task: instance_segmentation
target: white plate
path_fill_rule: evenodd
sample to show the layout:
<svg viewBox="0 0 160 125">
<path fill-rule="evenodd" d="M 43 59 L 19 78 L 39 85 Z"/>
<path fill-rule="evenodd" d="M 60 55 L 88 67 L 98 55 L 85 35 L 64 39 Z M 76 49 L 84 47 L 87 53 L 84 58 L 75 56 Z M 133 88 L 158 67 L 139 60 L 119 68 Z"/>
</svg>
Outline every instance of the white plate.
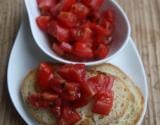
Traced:
<svg viewBox="0 0 160 125">
<path fill-rule="evenodd" d="M 52 60 L 43 53 L 42 53 L 33 40 L 27 19 L 25 19 L 21 26 L 18 34 L 11 52 L 8 67 L 8 72 L 7 76 L 8 84 L 8 88 L 11 99 L 16 109 L 21 116 L 27 124 L 32 125 L 38 124 L 36 123 L 37 122 L 31 118 L 27 113 L 23 104 L 20 94 L 20 86 L 25 76 L 31 69 L 36 67 L 42 59 L 43 60 Z M 146 111 L 148 94 L 147 83 L 146 77 L 143 65 L 141 59 L 134 43 L 132 39 L 131 38 L 128 42 L 128 43 L 122 52 L 109 62 L 119 67 L 130 76 L 141 90 L 144 96 L 145 104 L 144 110 L 140 120 L 139 121 L 138 125 L 142 122 L 145 112 Z"/>
</svg>

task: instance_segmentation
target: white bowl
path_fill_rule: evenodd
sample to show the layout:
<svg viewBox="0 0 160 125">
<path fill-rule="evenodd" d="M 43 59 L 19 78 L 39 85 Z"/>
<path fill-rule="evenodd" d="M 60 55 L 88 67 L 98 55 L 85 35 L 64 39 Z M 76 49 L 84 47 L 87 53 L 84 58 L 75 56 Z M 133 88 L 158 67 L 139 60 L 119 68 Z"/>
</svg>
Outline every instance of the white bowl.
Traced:
<svg viewBox="0 0 160 125">
<path fill-rule="evenodd" d="M 99 60 L 95 61 L 83 62 L 85 64 L 89 66 L 99 64 L 108 61 L 119 53 L 120 53 L 121 50 L 123 50 L 128 41 L 130 34 L 131 30 L 130 29 L 130 25 L 127 17 L 125 13 L 122 9 L 118 3 L 113 0 L 105 0 L 105 2 L 102 8 L 103 9 L 105 9 L 109 7 L 113 9 L 115 13 L 116 17 L 115 24 L 115 30 L 113 34 L 113 41 L 110 50 L 109 54 L 106 58 Z M 39 9 L 38 9 L 36 0 L 25 0 L 25 3 L 27 10 L 32 33 L 35 41 L 41 50 L 47 55 L 53 59 L 63 63 L 81 63 L 79 62 L 71 61 L 63 58 L 57 55 L 51 48 L 49 44 L 48 40 L 46 36 L 39 28 L 36 23 L 36 19 L 40 14 Z"/>
</svg>

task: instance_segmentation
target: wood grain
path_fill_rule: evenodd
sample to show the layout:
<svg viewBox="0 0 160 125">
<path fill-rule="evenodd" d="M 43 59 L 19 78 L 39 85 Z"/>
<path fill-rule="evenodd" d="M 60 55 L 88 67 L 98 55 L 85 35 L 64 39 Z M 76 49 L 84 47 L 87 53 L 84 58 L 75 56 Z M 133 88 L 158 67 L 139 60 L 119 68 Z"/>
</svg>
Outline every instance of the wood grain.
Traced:
<svg viewBox="0 0 160 125">
<path fill-rule="evenodd" d="M 143 121 L 142 125 L 160 125 L 160 0 L 117 0 L 124 9 L 128 16 L 131 23 L 132 31 L 132 36 L 135 41 L 141 55 L 147 73 L 148 79 L 149 94 L 149 98 L 146 115 Z M 25 124 L 14 108 L 10 100 L 9 95 L 7 89 L 6 70 L 10 51 L 17 33 L 23 14 L 24 6 L 23 0 L 0 0 L 0 125 L 21 125 Z"/>
</svg>

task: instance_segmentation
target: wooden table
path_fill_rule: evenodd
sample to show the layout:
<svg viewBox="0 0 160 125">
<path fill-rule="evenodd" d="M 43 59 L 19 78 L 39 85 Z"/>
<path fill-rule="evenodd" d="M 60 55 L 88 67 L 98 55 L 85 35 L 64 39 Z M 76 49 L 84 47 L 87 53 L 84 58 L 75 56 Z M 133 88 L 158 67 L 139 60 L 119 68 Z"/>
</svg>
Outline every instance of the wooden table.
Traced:
<svg viewBox="0 0 160 125">
<path fill-rule="evenodd" d="M 143 123 L 143 125 L 160 125 L 160 0 L 117 0 L 124 9 L 128 16 L 131 23 L 132 29 L 132 36 L 136 43 L 144 63 L 145 69 L 147 73 L 148 79 L 149 94 L 149 98 L 147 110 Z M 25 124 L 14 108 L 11 102 L 8 94 L 6 76 L 6 72 L 9 54 L 18 30 L 20 25 L 22 14 L 23 16 L 24 5 L 23 0 L 0 0 L 0 125 L 21 125 Z"/>
</svg>

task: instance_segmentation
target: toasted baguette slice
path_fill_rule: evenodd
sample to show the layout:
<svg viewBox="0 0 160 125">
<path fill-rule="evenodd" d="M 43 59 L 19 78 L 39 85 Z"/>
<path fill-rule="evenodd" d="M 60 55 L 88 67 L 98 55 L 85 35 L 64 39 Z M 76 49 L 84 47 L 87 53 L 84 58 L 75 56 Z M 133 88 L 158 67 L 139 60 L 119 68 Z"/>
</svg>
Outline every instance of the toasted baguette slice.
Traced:
<svg viewBox="0 0 160 125">
<path fill-rule="evenodd" d="M 93 70 L 104 72 L 104 73 L 108 73 L 114 76 L 118 77 L 122 80 L 123 80 L 127 87 L 131 93 L 133 97 L 132 102 L 129 103 L 129 108 L 128 108 L 126 113 L 118 120 L 117 119 L 116 123 L 110 125 L 135 125 L 138 121 L 139 120 L 143 110 L 144 104 L 144 99 L 141 92 L 137 86 L 136 87 L 134 83 L 125 73 L 115 66 L 110 64 L 102 64 L 97 66 L 92 67 Z"/>
<path fill-rule="evenodd" d="M 83 119 L 76 124 L 78 125 L 98 125 L 96 124 L 104 125 L 110 123 L 110 121 L 116 120 L 122 116 L 126 111 L 130 101 L 131 101 L 131 94 L 128 89 L 125 85 L 120 79 L 116 78 L 113 86 L 114 95 L 114 99 L 113 106 L 112 110 L 109 115 L 103 117 L 97 114 L 92 113 L 91 108 L 91 104 L 90 104 L 79 109 L 78 110 L 78 111 L 82 118 Z M 30 94 L 31 93 L 36 91 L 34 86 L 36 75 L 36 70 L 34 70 L 29 73 L 24 80 L 21 89 L 21 94 L 23 99 L 30 114 L 40 123 L 46 125 L 50 125 L 55 123 L 55 119 L 53 115 L 51 115 L 49 111 L 45 110 L 38 110 L 27 104 L 27 98 Z M 87 75 L 89 77 L 101 72 L 88 71 Z"/>
</svg>

